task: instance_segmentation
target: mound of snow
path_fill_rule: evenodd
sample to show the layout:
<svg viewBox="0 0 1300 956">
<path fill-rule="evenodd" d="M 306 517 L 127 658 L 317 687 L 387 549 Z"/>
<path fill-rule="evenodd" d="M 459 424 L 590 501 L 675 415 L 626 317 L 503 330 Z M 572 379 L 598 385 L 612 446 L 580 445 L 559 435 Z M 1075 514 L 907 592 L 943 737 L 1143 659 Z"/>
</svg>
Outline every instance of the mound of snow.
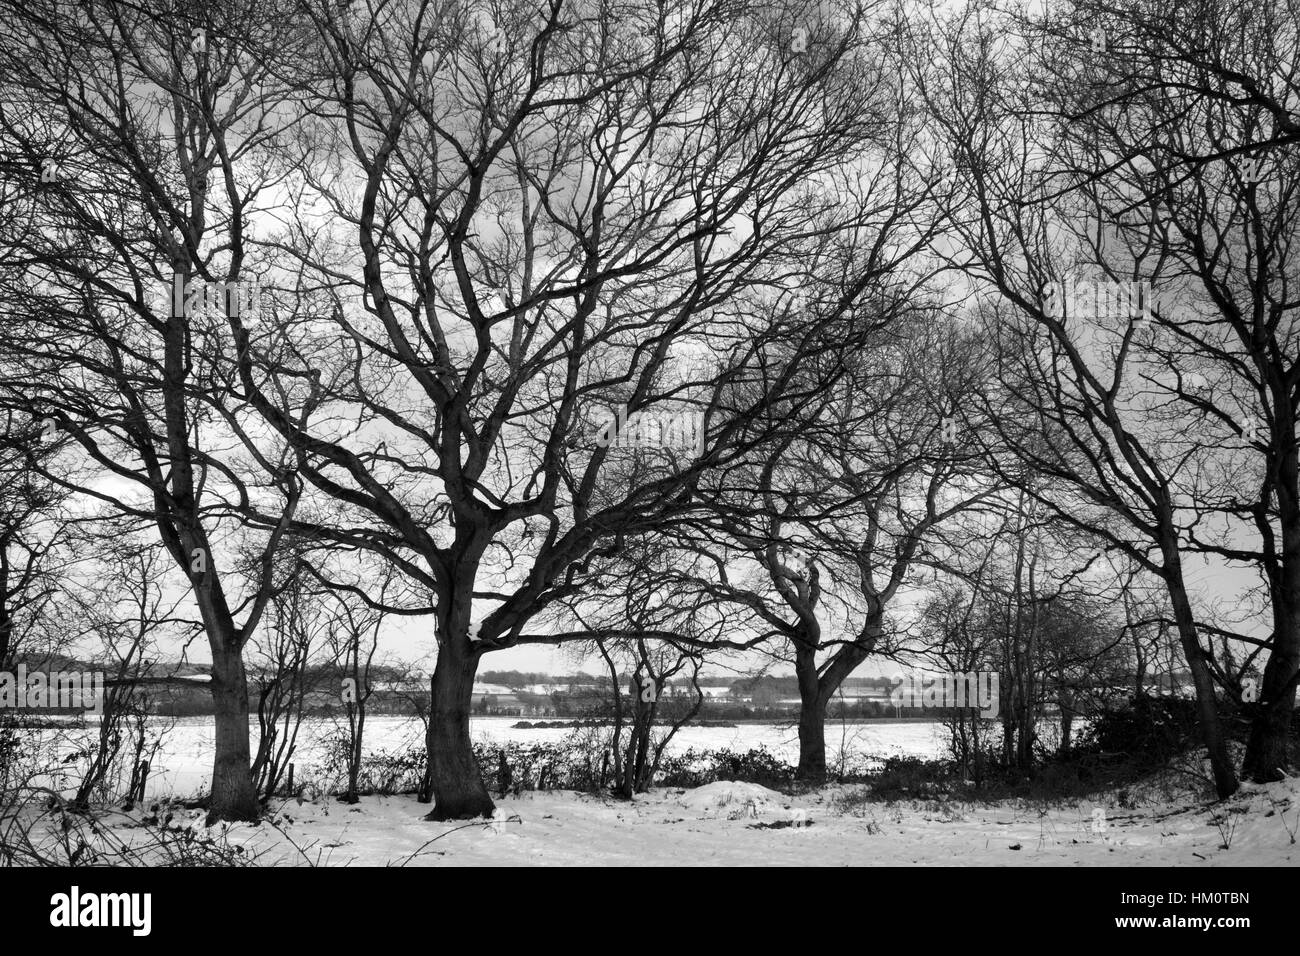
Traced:
<svg viewBox="0 0 1300 956">
<path fill-rule="evenodd" d="M 782 807 L 788 802 L 782 794 L 756 784 L 730 781 L 718 781 L 689 791 L 680 797 L 678 802 L 686 809 L 705 814 L 724 813 L 728 815 L 739 812 L 754 815 Z"/>
</svg>

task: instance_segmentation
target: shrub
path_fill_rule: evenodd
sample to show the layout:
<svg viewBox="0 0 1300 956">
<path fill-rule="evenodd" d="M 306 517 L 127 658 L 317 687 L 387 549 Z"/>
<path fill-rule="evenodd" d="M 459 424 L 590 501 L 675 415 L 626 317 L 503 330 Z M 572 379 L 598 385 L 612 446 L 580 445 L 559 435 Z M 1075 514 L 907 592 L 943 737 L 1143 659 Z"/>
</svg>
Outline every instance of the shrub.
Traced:
<svg viewBox="0 0 1300 956">
<path fill-rule="evenodd" d="M 665 757 L 661 764 L 661 782 L 666 786 L 695 787 L 721 780 L 754 783 L 772 788 L 787 787 L 793 783 L 796 770 L 794 766 L 783 761 L 764 747 L 741 752 L 725 749 L 715 751 L 690 749 L 679 755 Z"/>
<path fill-rule="evenodd" d="M 872 793 L 880 795 L 888 794 L 915 797 L 932 797 L 946 793 L 957 780 L 956 768 L 950 760 L 932 760 L 911 756 L 891 756 L 885 760 L 883 765 L 870 779 Z"/>
<path fill-rule="evenodd" d="M 1104 711 L 1096 717 L 1086 734 L 1083 744 L 1085 749 L 1091 747 L 1105 753 L 1122 754 L 1147 766 L 1163 765 L 1195 745 L 1199 741 L 1194 701 L 1180 698 L 1154 698 L 1143 696 L 1119 708 Z"/>
<path fill-rule="evenodd" d="M 515 742 L 476 744 L 474 750 L 486 786 L 493 792 L 559 789 L 596 791 L 603 785 L 602 772 L 608 769 L 605 763 L 604 735 L 593 735 L 577 731 L 558 741 L 523 744 Z"/>
<path fill-rule="evenodd" d="M 424 776 L 427 763 L 427 751 L 422 740 L 402 750 L 377 750 L 363 754 L 358 781 L 358 792 L 364 794 L 392 795 L 417 792 Z M 322 778 L 318 784 L 325 792 L 341 794 L 346 791 L 348 778 L 349 737 L 346 731 L 340 730 L 323 741 L 325 757 L 317 769 Z"/>
</svg>

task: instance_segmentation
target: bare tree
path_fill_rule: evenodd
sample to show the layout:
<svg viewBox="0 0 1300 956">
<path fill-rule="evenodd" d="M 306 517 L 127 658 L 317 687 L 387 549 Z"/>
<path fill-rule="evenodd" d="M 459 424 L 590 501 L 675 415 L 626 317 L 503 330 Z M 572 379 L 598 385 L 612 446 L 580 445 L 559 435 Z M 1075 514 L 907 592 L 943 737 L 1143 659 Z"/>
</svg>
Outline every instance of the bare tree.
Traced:
<svg viewBox="0 0 1300 956">
<path fill-rule="evenodd" d="M 152 523 L 199 607 L 211 654 L 216 723 L 211 819 L 254 819 L 259 810 L 249 771 L 248 700 L 242 651 L 272 596 L 271 556 L 298 499 L 292 454 L 257 443 L 238 428 L 239 404 L 222 386 L 229 363 L 228 313 L 241 311 L 252 283 L 244 255 L 255 202 L 278 176 L 265 152 L 279 131 L 279 91 L 271 67 L 293 49 L 294 20 L 284 8 L 238 4 L 172 14 L 155 13 L 127 2 L 86 6 L 8 4 L 0 8 L 9 27 L 0 45 L 5 94 L 0 110 L 0 139 L 29 171 L 0 274 L 0 306 L 3 310 L 4 405 L 37 421 L 48 420 L 88 456 L 87 477 L 64 484 L 126 516 Z M 232 531 L 232 501 L 249 498 L 251 486 L 263 509 L 278 514 L 247 579 L 223 551 Z M 230 453 L 249 439 L 255 475 L 246 475 Z"/>
<path fill-rule="evenodd" d="M 470 748 L 469 713 L 474 673 L 483 654 L 553 636 L 523 633 L 533 614 L 574 591 L 578 566 L 589 557 L 692 507 L 699 476 L 756 440 L 754 425 L 788 392 L 806 359 L 853 338 L 844 312 L 917 244 L 927 228 L 917 213 L 927 186 L 851 169 L 873 146 L 897 150 L 893 72 L 869 55 L 873 23 L 863 9 L 830 19 L 810 12 L 796 44 L 794 13 L 757 10 L 734 0 L 683 0 L 647 7 L 555 1 L 534 11 L 494 7 L 489 19 L 430 4 L 310 6 L 318 66 L 300 86 L 315 115 L 301 139 L 294 190 L 335 218 L 268 243 L 298 263 L 274 297 L 280 311 L 274 336 L 234 323 L 243 393 L 289 446 L 313 495 L 331 501 L 331 520 L 294 521 L 294 532 L 372 550 L 434 595 L 438 648 L 428 743 L 436 819 L 478 816 L 493 810 Z M 860 229 L 863 249 L 810 309 L 792 309 L 788 294 L 817 255 L 834 256 L 836 236 Z M 634 416 L 689 422 L 695 449 L 632 449 L 609 440 L 611 424 Z M 331 407 L 329 420 L 305 421 L 317 401 Z M 727 388 L 741 379 L 758 386 L 746 392 Z"/>
<path fill-rule="evenodd" d="M 895 597 L 908 589 L 917 569 L 939 559 L 942 535 L 996 489 L 984 478 L 979 445 L 963 437 L 964 430 L 978 426 L 978 414 L 962 401 L 980 367 L 980 344 L 922 307 L 877 300 L 873 334 L 838 361 L 843 366 L 829 387 L 820 387 L 818 400 L 788 415 L 778 438 L 727 469 L 706 487 L 707 515 L 692 522 L 696 537 L 691 546 L 712 559 L 712 574 L 692 583 L 715 598 L 749 609 L 760 632 L 779 638 L 774 655 L 794 665 L 801 700 L 799 776 L 810 781 L 825 778 L 825 710 L 847 677 L 872 654 L 891 655 L 899 652 L 898 630 L 889 617 Z M 747 571 L 729 570 L 732 561 Z"/>
<path fill-rule="evenodd" d="M 991 457 L 1003 478 L 1024 488 L 1063 521 L 1085 531 L 1163 581 L 1170 597 L 1171 615 L 1196 689 L 1200 722 L 1219 794 L 1230 795 L 1238 785 L 1219 718 L 1210 655 L 1201 643 L 1196 611 L 1183 570 L 1190 532 L 1201 518 L 1215 448 L 1188 446 L 1187 423 L 1197 401 L 1183 373 L 1161 380 L 1142 375 L 1144 363 L 1136 327 L 1146 312 L 1123 303 L 1099 322 L 1083 322 L 1050 293 L 1079 259 L 1079 236 L 1088 234 L 1075 185 L 1109 173 L 1114 189 L 1134 194 L 1133 151 L 1120 153 L 1113 162 L 1073 161 L 1073 128 L 1047 125 L 1031 90 L 1038 72 L 1010 70 L 995 51 L 1004 22 L 976 7 L 933 31 L 939 75 L 919 75 L 947 153 L 938 160 L 949 164 L 965 187 L 960 200 L 968 209 L 953 220 L 961 248 L 949 260 L 978 287 L 997 294 L 980 302 L 999 343 L 998 406 L 988 448 L 1012 450 L 1009 458 Z M 1087 48 L 1086 38 L 1074 34 L 1068 48 L 1055 47 L 1054 68 L 1066 77 Z M 1141 282 L 1150 264 L 1143 253 L 1106 276 Z M 1152 311 L 1161 327 L 1177 325 L 1171 315 L 1158 308 Z M 1077 76 L 1076 89 L 1092 90 Z M 1160 262 L 1159 248 L 1147 251 Z"/>
<path fill-rule="evenodd" d="M 1073 134 L 1067 167 L 1102 226 L 1088 236 L 1088 250 L 1108 276 L 1140 262 L 1162 294 L 1153 337 L 1135 336 L 1147 375 L 1174 379 L 1183 419 L 1194 421 L 1194 441 L 1213 452 L 1216 482 L 1198 497 L 1200 521 L 1187 529 L 1191 548 L 1228 562 L 1254 565 L 1268 597 L 1272 631 L 1262 638 L 1201 628 L 1234 644 L 1251 644 L 1244 663 L 1267 657 L 1258 702 L 1245 704 L 1254 714 L 1242 774 L 1259 782 L 1279 779 L 1288 764 L 1287 744 L 1300 666 L 1300 449 L 1296 435 L 1300 403 L 1294 235 L 1300 226 L 1296 195 L 1300 174 L 1295 158 L 1299 119 L 1288 103 L 1298 91 L 1293 65 L 1300 41 L 1292 4 L 1273 2 L 1248 7 L 1224 2 L 1201 2 L 1186 17 L 1141 7 L 1082 4 L 1067 23 L 1048 22 L 1042 31 L 1053 48 L 1075 50 L 1077 27 L 1085 23 L 1108 40 L 1110 54 L 1092 56 L 1090 88 L 1049 85 L 1046 100 L 1052 112 L 1071 118 Z M 1110 157 L 1129 159 L 1127 175 L 1104 175 Z M 1225 682 L 1239 699 L 1241 666 Z"/>
</svg>

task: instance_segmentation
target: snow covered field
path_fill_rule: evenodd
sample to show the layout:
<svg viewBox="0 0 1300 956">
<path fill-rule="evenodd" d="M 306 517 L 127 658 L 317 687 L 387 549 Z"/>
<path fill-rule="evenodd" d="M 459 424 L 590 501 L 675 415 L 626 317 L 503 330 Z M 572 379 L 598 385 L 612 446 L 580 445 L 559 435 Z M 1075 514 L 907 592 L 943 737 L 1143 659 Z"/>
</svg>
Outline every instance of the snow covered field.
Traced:
<svg viewBox="0 0 1300 956">
<path fill-rule="evenodd" d="M 1300 786 L 1293 780 L 1266 786 L 1248 786 L 1225 804 L 1213 807 L 1189 801 L 1172 807 L 1153 802 L 1135 810 L 1108 809 L 1105 832 L 1094 832 L 1091 804 L 1041 808 L 1016 801 L 985 805 L 913 801 L 885 804 L 860 801 L 861 790 L 837 787 L 794 798 L 751 784 L 719 782 L 693 790 L 661 789 L 628 802 L 570 792 L 527 793 L 499 801 L 497 821 L 434 823 L 421 819 L 429 808 L 408 797 L 373 797 L 351 807 L 330 799 L 282 802 L 262 826 L 223 825 L 204 832 L 200 810 L 172 822 L 244 848 L 263 865 L 665 865 L 1031 865 L 1300 865 L 1300 850 L 1291 837 L 1300 819 Z M 121 834 L 139 833 L 129 818 L 120 818 Z"/>
<path fill-rule="evenodd" d="M 171 796 L 189 797 L 206 789 L 210 776 L 214 742 L 211 718 L 187 718 L 179 720 L 165 736 L 164 745 L 150 772 L 148 794 L 152 798 Z M 882 758 L 895 755 L 938 756 L 942 745 L 942 725 L 923 722 L 900 722 L 842 725 L 831 721 L 826 727 L 827 761 L 833 764 L 842 752 L 853 758 Z M 679 753 L 689 749 L 729 749 L 744 751 L 764 746 L 786 761 L 797 761 L 797 736 L 794 726 L 750 723 L 729 727 L 688 727 L 679 732 L 670 745 L 670 752 Z M 380 716 L 367 719 L 364 740 L 366 752 L 405 750 L 422 742 L 422 724 L 415 718 Z M 515 729 L 520 717 L 485 717 L 474 719 L 472 726 L 476 739 L 498 742 L 513 741 L 524 743 L 559 741 L 572 731 L 565 729 Z M 324 741 L 339 728 L 332 720 L 305 720 L 294 757 L 300 779 L 322 760 Z M 251 728 L 252 745 L 256 747 L 257 726 Z"/>
</svg>

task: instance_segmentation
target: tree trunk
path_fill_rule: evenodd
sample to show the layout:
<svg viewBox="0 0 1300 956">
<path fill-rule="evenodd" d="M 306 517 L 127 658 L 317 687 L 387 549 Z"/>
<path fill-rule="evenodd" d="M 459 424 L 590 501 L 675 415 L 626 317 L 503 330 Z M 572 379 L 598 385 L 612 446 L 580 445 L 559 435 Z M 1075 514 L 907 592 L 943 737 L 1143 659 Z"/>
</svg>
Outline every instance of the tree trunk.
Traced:
<svg viewBox="0 0 1300 956">
<path fill-rule="evenodd" d="M 1284 779 L 1289 765 L 1288 747 L 1297 685 L 1297 668 L 1300 663 L 1300 652 L 1297 648 L 1297 639 L 1300 635 L 1294 611 L 1284 607 L 1277 616 L 1277 627 L 1274 633 L 1272 651 L 1263 672 L 1263 679 L 1242 766 L 1242 776 L 1260 784 Z"/>
<path fill-rule="evenodd" d="M 1273 594 L 1275 624 L 1270 655 L 1263 673 L 1263 679 L 1242 767 L 1243 777 L 1261 783 L 1284 779 L 1289 764 L 1288 743 L 1300 664 L 1300 502 L 1296 498 L 1298 482 L 1296 449 L 1289 446 L 1279 464 L 1277 495 L 1281 525 L 1282 553 L 1280 580 Z M 1287 422 L 1287 427 L 1293 430 L 1293 423 Z"/>
<path fill-rule="evenodd" d="M 634 704 L 636 709 L 632 731 L 630 735 L 626 758 L 624 779 L 617 795 L 630 800 L 637 793 L 645 792 L 650 727 L 649 706 L 639 701 Z"/>
<path fill-rule="evenodd" d="M 427 742 L 430 777 L 434 809 L 425 819 L 439 821 L 491 816 L 495 808 L 485 785 L 472 749 L 470 727 L 473 683 L 477 666 L 477 657 L 468 646 L 468 639 L 462 635 L 449 636 L 441 642 L 432 682 L 431 710 Z"/>
<path fill-rule="evenodd" d="M 827 697 L 822 694 L 821 681 L 817 672 L 815 643 L 811 641 L 802 641 L 795 646 L 795 666 L 801 699 L 799 719 L 799 759 L 796 776 L 800 781 L 820 783 L 826 778 L 826 761 L 824 728 Z"/>
<path fill-rule="evenodd" d="M 1074 702 L 1072 695 L 1063 694 L 1058 697 L 1058 708 L 1060 712 L 1060 741 L 1058 751 L 1063 757 L 1071 753 L 1072 741 L 1073 709 Z"/>
<path fill-rule="evenodd" d="M 871 653 L 880 639 L 885 606 L 873 597 L 874 606 L 865 619 L 857 639 L 840 647 L 819 675 L 815 654 L 821 642 L 819 629 L 795 645 L 795 665 L 801 700 L 799 729 L 800 755 L 797 776 L 801 780 L 819 783 L 826 779 L 826 753 L 824 733 L 827 706 L 845 680 Z"/>
<path fill-rule="evenodd" d="M 8 540 L 0 540 L 0 670 L 9 670 L 9 658 L 13 621 L 6 598 L 9 586 L 9 566 L 6 551 Z"/>
<path fill-rule="evenodd" d="M 1212 677 L 1197 635 L 1194 619 L 1181 576 L 1179 557 L 1174 549 L 1167 546 L 1164 550 L 1167 588 L 1170 596 L 1180 642 L 1193 680 L 1196 696 L 1198 719 L 1211 764 L 1217 795 L 1223 800 L 1237 791 L 1239 784 L 1228 750 L 1219 717 Z"/>
<path fill-rule="evenodd" d="M 1295 694 L 1295 686 L 1292 680 L 1290 693 L 1279 697 L 1272 697 L 1269 691 L 1268 668 L 1266 668 L 1263 696 L 1259 710 L 1252 723 L 1242 770 L 1243 777 L 1259 783 L 1264 783 L 1285 779 L 1285 771 L 1289 764 L 1288 739 Z"/>
<path fill-rule="evenodd" d="M 1017 700 L 1019 651 L 1012 646 L 1016 638 L 1014 631 L 1012 602 L 1016 599 L 1014 592 L 1007 597 L 1006 626 L 1007 637 L 1003 642 L 1003 669 L 1008 678 L 1004 701 L 999 702 L 1002 728 L 1002 766 L 1008 768 L 1012 766 L 1015 750 L 1016 716 L 1018 709 Z"/>
<path fill-rule="evenodd" d="M 824 781 L 826 776 L 826 757 L 824 731 L 825 711 L 824 703 L 814 702 L 810 704 L 806 701 L 801 703 L 799 722 L 799 739 L 800 747 L 797 777 L 803 781 L 817 783 Z"/>
<path fill-rule="evenodd" d="M 654 720 L 655 704 L 645 699 L 644 688 L 654 686 L 652 677 L 642 677 L 639 670 L 634 673 L 630 696 L 631 700 L 632 720 L 629 732 L 629 739 L 623 764 L 623 773 L 615 792 L 618 797 L 631 800 L 636 793 L 644 793 L 648 787 L 649 773 L 650 736 Z"/>
<path fill-rule="evenodd" d="M 359 696 L 357 702 L 357 710 L 354 733 L 350 758 L 348 794 L 348 803 L 355 804 L 359 802 L 359 779 L 363 758 L 364 727 L 366 715 L 363 696 Z"/>
<path fill-rule="evenodd" d="M 212 691 L 215 711 L 215 748 L 211 798 L 207 820 L 208 826 L 218 821 L 256 821 L 261 813 L 250 769 L 249 725 L 250 711 L 245 672 L 241 653 L 213 643 Z"/>
</svg>

